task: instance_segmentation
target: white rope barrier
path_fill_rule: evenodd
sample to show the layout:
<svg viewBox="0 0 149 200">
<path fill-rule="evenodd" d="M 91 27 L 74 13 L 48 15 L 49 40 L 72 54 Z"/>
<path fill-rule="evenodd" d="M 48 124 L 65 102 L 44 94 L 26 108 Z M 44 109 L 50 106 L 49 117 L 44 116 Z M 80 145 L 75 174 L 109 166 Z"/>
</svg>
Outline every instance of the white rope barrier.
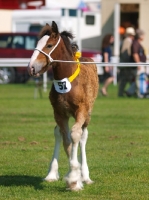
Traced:
<svg viewBox="0 0 149 200">
<path fill-rule="evenodd" d="M 126 67 L 124 66 L 128 67 L 132 66 L 134 67 L 141 66 L 139 65 L 144 66 L 149 65 L 149 63 L 141 63 L 143 62 L 135 63 L 121 63 L 107 62 L 101 62 L 97 61 L 89 62 L 81 61 L 78 63 L 85 64 L 96 64 L 100 65 L 104 67 L 105 66 L 113 66 Z M 75 64 L 79 62 L 75 61 L 68 61 L 58 60 L 54 60 L 51 62 L 55 62 L 68 63 L 74 63 Z"/>
<path fill-rule="evenodd" d="M 29 58 L 23 58 L 25 59 L 19 58 L 18 59 L 12 58 L 0 58 L 0 67 L 27 67 L 30 60 Z M 98 64 L 98 66 L 102 66 L 102 67 L 106 66 L 110 66 L 125 67 L 136 67 L 141 65 L 142 66 L 149 66 L 149 65 L 148 61 L 147 63 L 141 63 L 143 62 L 137 63 L 121 63 L 117 62 L 117 63 L 112 62 L 108 62 L 108 63 L 98 61 L 90 62 L 81 61 L 80 63 L 85 64 Z M 79 62 L 75 61 L 69 61 L 57 60 L 53 60 L 53 62 L 71 63 L 74 63 L 75 64 Z"/>
<path fill-rule="evenodd" d="M 30 60 L 30 58 L 22 58 L 24 59 L 20 58 L 0 58 L 0 67 L 27 67 Z"/>
</svg>

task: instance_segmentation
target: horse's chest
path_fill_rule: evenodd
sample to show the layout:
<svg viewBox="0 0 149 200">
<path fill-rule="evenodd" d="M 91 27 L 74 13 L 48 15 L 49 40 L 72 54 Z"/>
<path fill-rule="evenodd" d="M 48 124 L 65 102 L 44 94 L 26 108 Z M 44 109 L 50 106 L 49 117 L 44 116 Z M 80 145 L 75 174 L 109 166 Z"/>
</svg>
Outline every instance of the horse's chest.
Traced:
<svg viewBox="0 0 149 200">
<path fill-rule="evenodd" d="M 58 101 L 59 106 L 64 110 L 69 110 L 70 108 L 69 102 L 65 99 L 64 98 L 60 98 Z"/>
<path fill-rule="evenodd" d="M 71 100 L 67 98 L 67 95 L 61 95 L 55 96 L 51 95 L 50 98 L 50 100 L 52 104 L 53 108 L 56 112 L 66 114 L 64 115 L 70 116 L 72 112 Z"/>
</svg>

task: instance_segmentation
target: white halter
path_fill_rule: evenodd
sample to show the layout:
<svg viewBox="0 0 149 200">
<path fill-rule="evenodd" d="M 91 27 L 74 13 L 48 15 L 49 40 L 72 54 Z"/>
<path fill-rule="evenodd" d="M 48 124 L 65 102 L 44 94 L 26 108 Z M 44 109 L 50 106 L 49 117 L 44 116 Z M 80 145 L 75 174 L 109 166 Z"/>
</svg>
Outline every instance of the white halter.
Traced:
<svg viewBox="0 0 149 200">
<path fill-rule="evenodd" d="M 37 50 L 45 55 L 49 58 L 50 62 L 53 62 L 53 58 L 52 60 L 51 54 L 55 49 L 58 45 L 60 42 L 61 38 L 60 36 L 57 42 L 57 43 L 49 53 L 49 54 L 46 53 L 40 49 L 36 47 L 35 50 Z"/>
</svg>

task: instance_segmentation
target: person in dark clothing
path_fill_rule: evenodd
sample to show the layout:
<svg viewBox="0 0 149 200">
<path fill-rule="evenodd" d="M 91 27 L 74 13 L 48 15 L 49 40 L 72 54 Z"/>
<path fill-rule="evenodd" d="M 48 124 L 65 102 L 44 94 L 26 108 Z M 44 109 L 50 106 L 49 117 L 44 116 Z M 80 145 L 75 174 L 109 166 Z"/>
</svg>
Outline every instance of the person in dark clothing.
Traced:
<svg viewBox="0 0 149 200">
<path fill-rule="evenodd" d="M 142 45 L 143 44 L 141 44 L 144 39 L 144 35 L 145 35 L 144 31 L 138 29 L 136 32 L 136 35 L 135 39 L 132 44 L 131 51 L 131 58 L 132 62 L 138 63 L 142 62 L 146 62 L 146 57 L 144 49 Z M 143 94 L 144 93 L 140 94 L 140 83 L 139 78 L 141 74 L 146 74 L 145 66 L 143 66 L 139 65 L 137 68 L 137 72 L 135 85 L 136 85 L 135 91 L 133 90 L 128 92 L 132 95 L 133 95 L 133 93 L 137 91 L 137 95 L 139 98 L 143 98 Z M 143 83 L 144 82 L 141 82 L 141 86 Z M 146 82 L 145 80 L 144 83 Z"/>
<path fill-rule="evenodd" d="M 101 47 L 102 53 L 102 62 L 110 62 L 112 54 L 111 44 L 113 44 L 114 40 L 114 38 L 112 34 L 108 34 L 103 38 L 102 45 L 102 49 Z M 112 83 L 114 78 L 113 75 L 113 68 L 110 66 L 105 66 L 104 68 L 104 72 L 103 79 L 104 77 L 104 82 L 103 86 L 101 90 L 102 95 L 107 96 L 107 90 L 108 86 Z"/>
<path fill-rule="evenodd" d="M 127 27 L 126 30 L 125 34 L 126 36 L 122 42 L 121 48 L 120 51 L 120 62 L 123 63 L 127 63 L 131 62 L 131 49 L 132 43 L 134 39 L 135 33 L 135 31 L 133 27 Z M 136 75 L 136 69 L 133 67 L 127 67 L 123 66 L 125 67 L 120 67 L 119 79 L 118 90 L 118 96 L 120 97 L 124 97 L 125 93 L 126 93 L 125 88 L 128 82 L 131 85 L 134 80 L 134 78 Z"/>
<path fill-rule="evenodd" d="M 146 57 L 144 49 L 141 43 L 144 39 L 144 31 L 140 30 L 138 30 L 136 31 L 136 35 L 135 39 L 132 44 L 131 51 L 131 58 L 132 62 L 146 62 Z M 141 69 L 142 71 L 144 67 L 142 68 L 140 65 L 137 69 L 138 73 Z"/>
</svg>

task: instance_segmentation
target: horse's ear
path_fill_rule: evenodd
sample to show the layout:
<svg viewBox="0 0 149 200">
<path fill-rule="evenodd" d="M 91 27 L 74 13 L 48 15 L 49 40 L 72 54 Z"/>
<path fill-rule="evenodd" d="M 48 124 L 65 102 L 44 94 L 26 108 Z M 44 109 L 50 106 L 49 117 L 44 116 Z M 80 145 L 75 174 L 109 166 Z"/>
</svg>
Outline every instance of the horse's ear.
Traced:
<svg viewBox="0 0 149 200">
<path fill-rule="evenodd" d="M 57 25 L 53 20 L 52 23 L 52 31 L 56 34 L 58 34 L 59 33 Z"/>
<path fill-rule="evenodd" d="M 46 25 L 46 26 L 50 26 L 47 22 Z"/>
</svg>

